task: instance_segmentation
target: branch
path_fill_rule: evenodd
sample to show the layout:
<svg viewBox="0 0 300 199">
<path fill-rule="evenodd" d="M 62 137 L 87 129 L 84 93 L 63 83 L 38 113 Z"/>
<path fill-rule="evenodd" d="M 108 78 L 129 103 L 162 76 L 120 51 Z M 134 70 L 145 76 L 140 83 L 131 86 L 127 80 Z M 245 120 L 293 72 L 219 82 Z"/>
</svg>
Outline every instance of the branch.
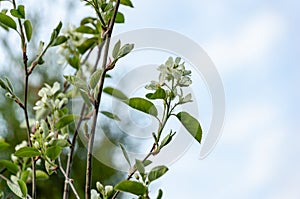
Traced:
<svg viewBox="0 0 300 199">
<path fill-rule="evenodd" d="M 61 171 L 65 178 L 65 183 L 69 184 L 71 188 L 74 193 L 76 198 L 79 199 L 80 199 L 80 198 L 73 184 L 73 179 L 68 178 L 68 177 L 62 166 L 61 161 L 59 156 L 58 160 L 59 166 L 60 171 Z"/>
<path fill-rule="evenodd" d="M 29 74 L 27 69 L 28 65 L 27 48 L 23 27 L 20 19 L 18 19 L 18 22 L 20 30 L 20 34 L 22 45 L 23 62 L 25 75 L 25 80 L 24 99 L 24 107 L 23 107 L 25 118 L 27 130 L 27 134 L 28 144 L 31 148 L 32 146 L 32 144 L 30 138 L 30 134 L 31 132 L 29 122 L 29 118 L 27 109 L 28 99 L 28 88 Z M 34 158 L 31 158 L 32 164 L 32 198 L 35 199 L 36 199 L 36 175 L 35 162 Z M 13 0 L 12 3 L 13 3 L 13 7 L 16 9 L 16 4 L 15 0 Z"/>
<path fill-rule="evenodd" d="M 105 77 L 106 73 L 106 68 L 108 56 L 108 52 L 110 43 L 110 38 L 113 30 L 114 24 L 118 10 L 120 4 L 120 0 L 117 0 L 116 3 L 114 10 L 113 16 L 108 27 L 107 35 L 106 33 L 105 36 L 105 46 L 102 66 L 103 72 L 100 79 L 99 86 L 99 91 L 100 91 L 95 102 L 95 108 L 93 113 L 93 117 L 92 126 L 88 142 L 87 162 L 86 173 L 85 195 L 85 199 L 90 199 L 91 197 L 91 192 L 90 194 L 91 188 L 91 184 L 92 174 L 91 176 L 92 170 L 92 154 L 94 141 L 96 126 L 98 115 L 99 107 L 101 99 L 104 82 Z"/>
<path fill-rule="evenodd" d="M 76 140 L 79 133 L 79 129 L 83 120 L 83 117 L 86 106 L 85 103 L 84 103 L 81 110 L 80 117 L 79 121 L 76 127 L 72 140 L 70 148 L 70 151 L 68 155 L 67 166 L 66 165 L 65 179 L 64 190 L 63 199 L 67 199 L 68 198 L 69 186 L 70 183 L 68 181 L 70 174 L 72 166 L 73 160 L 73 155 L 75 148 Z"/>
</svg>

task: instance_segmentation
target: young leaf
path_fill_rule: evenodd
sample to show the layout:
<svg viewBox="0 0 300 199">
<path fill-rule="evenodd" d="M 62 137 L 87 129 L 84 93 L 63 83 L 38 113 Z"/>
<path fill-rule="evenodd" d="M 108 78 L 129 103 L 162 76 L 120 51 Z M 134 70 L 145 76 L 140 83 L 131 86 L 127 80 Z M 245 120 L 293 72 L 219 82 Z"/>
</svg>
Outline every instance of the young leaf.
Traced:
<svg viewBox="0 0 300 199">
<path fill-rule="evenodd" d="M 0 87 L 5 90 L 8 91 L 9 91 L 8 88 L 8 87 L 5 82 L 1 79 L 0 80 Z"/>
<path fill-rule="evenodd" d="M 102 71 L 103 70 L 99 69 L 95 71 L 91 76 L 89 84 L 92 90 L 93 89 L 94 89 L 98 83 L 100 79 L 102 72 Z"/>
<path fill-rule="evenodd" d="M 4 78 L 6 82 L 6 84 L 10 92 L 13 93 L 14 90 L 12 85 L 8 78 L 6 77 Z"/>
<path fill-rule="evenodd" d="M 19 170 L 17 165 L 12 162 L 8 160 L 0 160 L 0 166 L 1 164 L 8 169 L 11 173 L 16 174 Z"/>
<path fill-rule="evenodd" d="M 17 196 L 21 198 L 24 198 L 21 190 L 19 185 L 16 184 L 9 181 L 7 181 L 7 184 L 11 191 Z"/>
<path fill-rule="evenodd" d="M 121 46 L 121 42 L 119 39 L 118 41 L 115 45 L 113 49 L 112 56 L 114 59 L 117 59 L 118 54 Z"/>
<path fill-rule="evenodd" d="M 115 190 L 122 191 L 122 192 L 126 192 L 134 194 L 138 196 L 145 194 L 147 189 L 142 183 L 134 181 L 133 181 L 126 180 L 122 181 L 118 184 L 115 186 Z"/>
<path fill-rule="evenodd" d="M 17 26 L 15 21 L 9 16 L 5 14 L 1 13 L 0 14 L 0 22 L 8 27 L 13 29 L 16 30 Z"/>
<path fill-rule="evenodd" d="M 59 36 L 54 40 L 54 44 L 53 42 L 52 46 L 56 46 L 60 45 L 64 43 L 68 40 L 68 38 L 64 36 Z"/>
<path fill-rule="evenodd" d="M 134 46 L 134 44 L 125 44 L 119 51 L 118 55 L 118 59 L 119 59 L 125 56 L 133 50 Z"/>
<path fill-rule="evenodd" d="M 172 139 L 175 134 L 176 133 L 172 133 L 172 130 L 162 141 L 160 145 L 160 149 L 161 149 L 171 142 Z"/>
<path fill-rule="evenodd" d="M 145 170 L 143 162 L 137 159 L 135 161 L 135 167 L 139 172 L 140 174 L 144 174 L 145 172 Z"/>
<path fill-rule="evenodd" d="M 6 143 L 4 139 L 0 137 L 0 151 L 3 151 L 9 147 L 10 146 L 7 142 Z"/>
<path fill-rule="evenodd" d="M 51 160 L 55 160 L 60 154 L 62 152 L 62 148 L 59 146 L 52 146 L 48 148 L 47 147 L 46 154 Z"/>
<path fill-rule="evenodd" d="M 97 45 L 98 41 L 98 38 L 97 37 L 94 37 L 87 39 L 78 46 L 77 48 L 81 55 L 82 54 L 83 54 L 88 50 Z"/>
<path fill-rule="evenodd" d="M 15 17 L 20 19 L 24 19 L 25 17 L 25 10 L 23 5 L 19 5 L 17 9 L 11 9 L 10 11 L 11 15 Z"/>
<path fill-rule="evenodd" d="M 135 109 L 143 112 L 154 116 L 156 117 L 158 114 L 158 112 L 154 104 L 151 102 L 145 99 L 136 97 L 137 98 L 130 98 L 128 101 L 128 105 L 133 108 Z"/>
<path fill-rule="evenodd" d="M 74 54 L 69 56 L 67 59 L 68 64 L 71 64 L 69 65 L 76 69 L 79 69 L 80 67 L 80 62 L 79 53 L 74 53 Z"/>
<path fill-rule="evenodd" d="M 58 120 L 58 121 L 55 126 L 56 129 L 59 130 L 64 127 L 72 123 L 77 117 L 78 116 L 72 115 L 66 115 L 62 117 Z"/>
<path fill-rule="evenodd" d="M 154 93 L 150 93 L 146 94 L 146 97 L 149 99 L 165 99 L 166 97 L 166 93 L 164 89 L 160 88 L 158 88 Z"/>
<path fill-rule="evenodd" d="M 19 180 L 17 181 L 23 196 L 23 198 L 26 198 L 28 192 L 26 184 L 23 180 Z"/>
<path fill-rule="evenodd" d="M 151 164 L 153 162 L 150 160 L 146 160 L 143 162 L 144 166 L 145 167 Z"/>
<path fill-rule="evenodd" d="M 32 26 L 30 21 L 29 20 L 25 20 L 24 23 L 24 27 L 27 40 L 29 42 L 32 36 Z"/>
<path fill-rule="evenodd" d="M 45 180 L 49 178 L 48 174 L 45 172 L 41 170 L 36 170 L 36 179 L 39 180 Z"/>
<path fill-rule="evenodd" d="M 103 92 L 108 94 L 121 100 L 126 100 L 129 98 L 119 90 L 111 87 L 107 87 L 103 89 Z"/>
<path fill-rule="evenodd" d="M 155 167 L 150 171 L 148 176 L 148 180 L 151 182 L 159 178 L 165 174 L 168 170 L 169 169 L 165 166 L 158 166 L 156 167 Z"/>
<path fill-rule="evenodd" d="M 120 3 L 120 4 L 134 8 L 132 7 L 134 7 L 131 1 L 129 0 L 121 0 Z"/>
<path fill-rule="evenodd" d="M 16 151 L 14 155 L 20 157 L 35 157 L 40 155 L 40 151 L 39 153 L 38 149 L 30 147 L 24 147 L 20 148 L 20 149 Z"/>
<path fill-rule="evenodd" d="M 193 117 L 188 113 L 186 112 L 179 112 L 176 116 L 180 121 L 182 124 L 191 135 L 200 143 L 201 143 L 202 135 L 202 130 L 199 122 Z"/>
<path fill-rule="evenodd" d="M 31 172 L 32 171 L 26 170 L 24 171 L 22 171 L 20 179 L 24 181 L 25 183 L 27 181 L 28 177 Z"/>
<path fill-rule="evenodd" d="M 131 163 L 128 155 L 126 150 L 124 146 L 120 143 L 121 144 L 119 144 L 122 150 L 122 152 L 126 160 L 130 167 L 131 167 Z"/>
<path fill-rule="evenodd" d="M 120 12 L 118 12 L 116 16 L 115 23 L 124 23 L 125 21 L 124 14 L 123 14 Z"/>
<path fill-rule="evenodd" d="M 156 199 L 161 199 L 163 195 L 163 191 L 160 189 L 159 188 L 158 197 L 157 195 Z"/>
<path fill-rule="evenodd" d="M 64 76 L 66 80 L 74 86 L 78 88 L 79 89 L 80 89 L 85 92 L 89 92 L 89 89 L 85 81 L 76 76 Z"/>
<path fill-rule="evenodd" d="M 83 25 L 75 29 L 76 32 L 88 34 L 97 34 L 98 32 L 92 28 L 88 26 Z"/>
<path fill-rule="evenodd" d="M 110 112 L 106 111 L 101 111 L 102 114 L 109 118 L 114 120 L 121 121 L 121 119 L 116 115 Z"/>
</svg>

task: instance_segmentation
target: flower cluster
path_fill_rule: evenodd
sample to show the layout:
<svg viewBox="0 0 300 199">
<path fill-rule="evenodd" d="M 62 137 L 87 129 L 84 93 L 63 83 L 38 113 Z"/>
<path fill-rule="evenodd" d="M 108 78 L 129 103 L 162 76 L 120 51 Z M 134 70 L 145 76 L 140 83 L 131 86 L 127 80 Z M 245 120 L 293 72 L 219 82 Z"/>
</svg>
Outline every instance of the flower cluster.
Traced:
<svg viewBox="0 0 300 199">
<path fill-rule="evenodd" d="M 68 100 L 64 93 L 60 92 L 60 84 L 57 82 L 55 82 L 52 87 L 47 84 L 38 92 L 38 95 L 42 98 L 38 101 L 37 101 L 33 109 L 36 110 L 36 115 L 37 119 L 39 119 L 48 114 L 51 113 L 58 116 L 58 110 L 62 109 L 63 106 L 67 104 Z"/>
<path fill-rule="evenodd" d="M 191 94 L 189 94 L 185 96 L 183 94 L 183 87 L 187 87 L 191 85 L 192 84 L 191 75 L 191 71 L 186 69 L 184 62 L 181 62 L 181 58 L 176 56 L 175 60 L 171 57 L 169 57 L 167 61 L 163 64 L 158 67 L 158 71 L 160 72 L 159 77 L 159 81 L 151 81 L 145 88 L 149 90 L 155 90 L 155 91 L 161 88 L 164 88 L 169 96 L 172 96 L 172 100 L 173 99 L 178 96 L 179 102 L 177 103 L 181 104 L 192 101 L 191 100 Z"/>
</svg>

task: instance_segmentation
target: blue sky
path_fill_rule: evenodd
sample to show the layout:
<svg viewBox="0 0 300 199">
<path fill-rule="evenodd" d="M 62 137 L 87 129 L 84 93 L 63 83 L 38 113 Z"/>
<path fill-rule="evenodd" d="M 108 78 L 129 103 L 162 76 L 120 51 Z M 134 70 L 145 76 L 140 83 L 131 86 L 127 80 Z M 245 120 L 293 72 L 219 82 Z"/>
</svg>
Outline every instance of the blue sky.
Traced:
<svg viewBox="0 0 300 199">
<path fill-rule="evenodd" d="M 176 0 L 164 0 L 140 1 L 136 0 L 134 9 L 122 8 L 126 16 L 126 25 L 118 25 L 115 29 L 115 34 L 139 28 L 153 27 L 169 29 L 185 35 L 195 41 L 204 49 L 214 62 L 223 81 L 226 98 L 226 116 L 222 136 L 213 152 L 204 160 L 199 159 L 200 146 L 195 142 L 183 157 L 170 166 L 170 171 L 154 185 L 153 189 L 160 188 L 164 189 L 165 198 L 172 199 L 188 198 L 231 199 L 251 199 L 255 198 L 266 199 L 296 199 L 300 198 L 299 186 L 300 182 L 299 166 L 300 138 L 299 118 L 300 104 L 299 81 L 300 30 L 299 1 L 267 1 L 247 0 L 243 1 L 229 0 L 222 1 L 218 0 L 207 1 L 201 0 L 180 1 Z M 88 10 L 82 9 L 74 13 L 67 13 L 57 7 L 47 7 L 49 14 L 55 12 L 57 18 L 47 22 L 54 27 L 60 17 L 66 17 L 74 23 L 80 16 L 84 16 Z M 42 2 L 40 6 L 46 8 L 48 3 Z"/>
</svg>

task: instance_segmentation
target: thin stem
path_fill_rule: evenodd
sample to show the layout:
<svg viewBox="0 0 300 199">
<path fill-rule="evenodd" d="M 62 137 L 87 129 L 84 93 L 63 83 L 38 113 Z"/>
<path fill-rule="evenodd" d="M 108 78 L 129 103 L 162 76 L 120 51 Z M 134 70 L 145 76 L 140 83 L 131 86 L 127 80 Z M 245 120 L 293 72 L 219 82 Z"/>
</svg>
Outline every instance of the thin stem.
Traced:
<svg viewBox="0 0 300 199">
<path fill-rule="evenodd" d="M 108 54 L 110 43 L 110 38 L 113 30 L 114 24 L 118 10 L 120 4 L 120 0 L 117 0 L 114 9 L 114 13 L 110 22 L 107 32 L 107 34 L 105 34 L 105 46 L 102 66 L 103 72 L 102 72 L 99 84 L 99 92 L 96 100 L 95 101 L 95 106 L 93 114 L 93 118 L 91 131 L 89 136 L 88 145 L 87 159 L 86 176 L 85 193 L 85 197 L 86 199 L 90 199 L 91 197 L 91 192 L 92 170 L 92 156 L 95 133 L 99 109 L 102 93 L 105 77 L 107 71 L 106 68 L 108 58 Z"/>
<path fill-rule="evenodd" d="M 72 166 L 73 160 L 73 155 L 75 148 L 76 140 L 79 133 L 79 129 L 83 120 L 85 108 L 86 108 L 86 104 L 84 103 L 82 106 L 81 112 L 80 114 L 80 118 L 76 127 L 72 140 L 70 148 L 70 153 L 69 151 L 68 157 L 66 169 L 65 175 L 66 181 L 65 179 L 64 190 L 63 199 L 67 199 L 69 195 L 69 184 L 70 184 L 67 179 L 69 179 Z"/>
<path fill-rule="evenodd" d="M 58 158 L 59 168 L 60 170 L 65 177 L 65 183 L 69 184 L 71 188 L 74 193 L 76 198 L 79 199 L 80 199 L 79 195 L 76 190 L 73 184 L 73 180 L 69 178 L 68 177 L 62 166 L 61 162 L 60 157 Z"/>
<path fill-rule="evenodd" d="M 154 143 L 150 151 L 145 157 L 142 161 L 144 163 L 147 159 L 148 161 L 148 159 L 152 154 L 153 156 L 153 153 L 156 148 L 156 144 Z M 127 177 L 126 180 L 130 180 L 135 173 L 136 173 L 137 169 L 135 168 L 132 170 L 131 171 Z M 116 198 L 120 192 L 121 191 L 116 191 L 111 199 L 116 199 Z"/>
<path fill-rule="evenodd" d="M 28 100 L 28 90 L 29 74 L 27 69 L 28 65 L 27 48 L 23 27 L 20 19 L 18 19 L 18 22 L 20 30 L 20 34 L 22 45 L 23 62 L 25 75 L 25 80 L 24 99 L 24 109 L 23 107 L 24 112 L 27 130 L 27 134 L 28 144 L 31 148 L 32 146 L 32 144 L 30 139 L 30 135 L 31 131 L 30 128 L 28 112 L 27 108 Z M 34 158 L 31 158 L 32 164 L 32 198 L 35 199 L 36 199 L 36 167 Z M 15 0 L 13 0 L 12 2 L 13 4 L 13 6 L 16 10 L 16 4 Z"/>
</svg>

